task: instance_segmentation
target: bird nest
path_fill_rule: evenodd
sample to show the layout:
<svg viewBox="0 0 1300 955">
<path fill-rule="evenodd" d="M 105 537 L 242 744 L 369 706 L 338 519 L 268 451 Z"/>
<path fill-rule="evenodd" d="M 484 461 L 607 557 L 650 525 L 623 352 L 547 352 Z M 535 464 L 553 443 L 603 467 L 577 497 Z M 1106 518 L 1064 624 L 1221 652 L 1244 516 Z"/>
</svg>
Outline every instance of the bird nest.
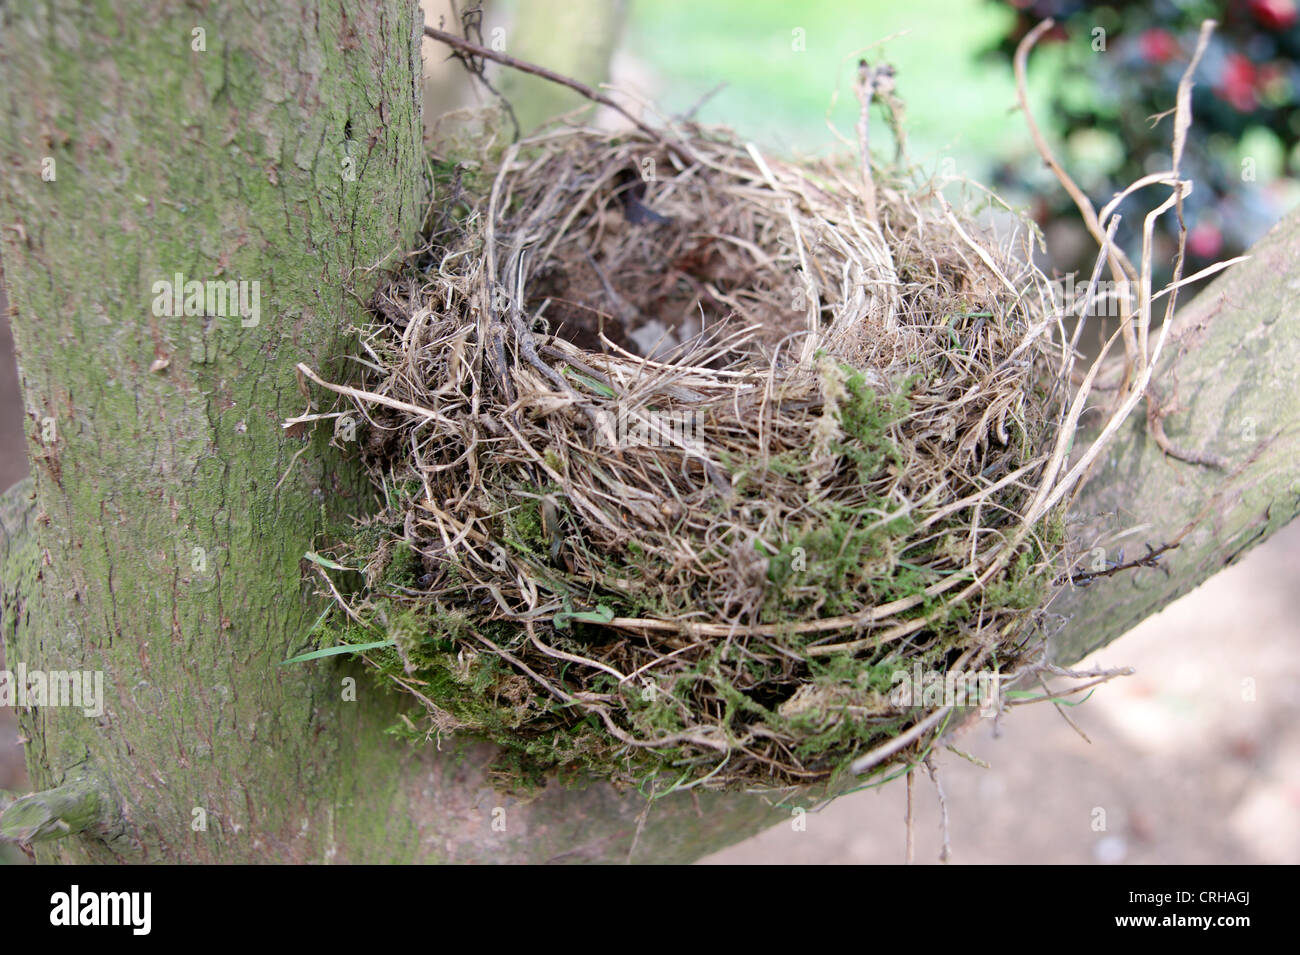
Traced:
<svg viewBox="0 0 1300 955">
<path fill-rule="evenodd" d="M 1048 600 L 1066 577 L 1064 513 L 1083 466 L 1065 466 L 1086 389 L 1071 381 L 1076 354 L 1048 279 L 1032 264 L 1032 230 L 1004 209 L 981 218 L 953 208 L 935 183 L 845 163 L 780 163 L 722 133 L 688 126 L 669 136 L 563 127 L 465 162 L 434 157 L 435 202 L 426 247 L 378 291 L 349 383 L 330 383 L 302 365 L 302 372 L 349 402 L 334 413 L 337 444 L 360 448 L 381 505 L 322 565 L 365 573 L 330 623 L 338 648 L 356 649 L 425 707 L 428 723 L 405 722 L 419 736 L 465 731 L 502 744 L 498 770 L 518 783 L 551 770 L 633 784 L 656 794 L 683 787 L 774 788 L 888 778 L 891 768 L 914 765 L 963 714 L 1000 709 L 1000 687 L 1043 661 Z M 994 196 L 968 191 L 962 208 L 998 209 Z M 1134 407 L 1131 387 L 1111 424 Z"/>
</svg>

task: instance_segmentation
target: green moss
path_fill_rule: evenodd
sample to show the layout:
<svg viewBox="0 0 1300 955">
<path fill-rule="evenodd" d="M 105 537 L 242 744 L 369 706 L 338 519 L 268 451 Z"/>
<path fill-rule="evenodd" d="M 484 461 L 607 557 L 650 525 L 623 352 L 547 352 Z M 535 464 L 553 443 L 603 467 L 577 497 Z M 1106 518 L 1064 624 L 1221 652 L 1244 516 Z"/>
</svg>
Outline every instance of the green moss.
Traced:
<svg viewBox="0 0 1300 955">
<path fill-rule="evenodd" d="M 528 553 L 543 554 L 547 549 L 547 538 L 544 527 L 541 510 L 541 502 L 535 499 L 523 499 L 517 506 L 503 512 L 506 541 L 517 549 Z"/>
<path fill-rule="evenodd" d="M 1034 568 L 1035 554 L 1031 547 L 1020 553 L 1009 565 L 1002 575 L 985 588 L 985 599 L 990 605 L 1020 610 L 1030 610 L 1041 606 L 1049 590 L 1051 581 L 1049 576 L 1038 571 Z"/>
<path fill-rule="evenodd" d="M 405 540 L 395 543 L 381 579 L 383 584 L 411 588 L 415 587 L 418 579 L 424 572 L 421 558 Z"/>
<path fill-rule="evenodd" d="M 846 436 L 845 440 L 836 444 L 833 449 L 853 461 L 857 468 L 859 480 L 866 483 L 875 478 L 889 463 L 900 467 L 903 462 L 902 453 L 889 435 L 890 428 L 909 412 L 910 403 L 906 396 L 915 382 L 915 376 L 907 379 L 899 393 L 880 395 L 869 385 L 862 373 L 847 365 L 840 365 L 845 375 L 844 385 L 849 397 L 841 403 L 839 415 L 840 424 Z"/>
<path fill-rule="evenodd" d="M 735 740 L 761 727 L 798 737 L 793 753 L 810 764 L 833 765 L 878 744 L 910 725 L 915 714 L 892 712 L 886 703 L 896 669 L 920 663 L 925 669 L 943 673 L 963 635 L 954 624 L 980 612 L 1022 613 L 1040 606 L 1050 582 L 1037 541 L 1052 552 L 1065 530 L 1059 514 L 1052 514 L 1004 572 L 972 599 L 953 603 L 950 597 L 927 597 L 899 616 L 933 621 L 909 639 L 905 663 L 891 647 L 879 656 L 845 654 L 807 658 L 803 666 L 746 658 L 736 644 L 724 645 L 665 684 L 621 683 L 606 674 L 587 681 L 581 688 L 619 700 L 612 710 L 625 730 L 641 739 L 667 738 L 691 725 L 684 717 L 704 698 L 718 701 L 717 725 Z M 520 792 L 532 792 L 549 771 L 567 776 L 627 774 L 673 781 L 700 775 L 711 765 L 697 748 L 680 744 L 632 749 L 621 743 L 595 714 L 584 714 L 539 689 L 475 638 L 475 629 L 506 650 L 517 650 L 524 635 L 513 623 L 476 620 L 468 593 L 466 604 L 425 606 L 414 612 L 378 603 L 399 648 L 375 656 L 384 672 L 419 685 L 419 692 L 463 724 L 466 732 L 493 740 L 504 749 L 491 771 L 498 783 Z M 754 543 L 768 559 L 768 590 L 760 613 L 763 621 L 791 625 L 778 641 L 797 651 L 811 639 L 793 626 L 813 613 L 822 616 L 854 612 L 866 606 L 920 595 L 962 557 L 960 515 L 922 542 L 911 542 L 920 514 L 880 517 L 898 509 L 886 499 L 869 498 L 851 505 L 832 499 L 820 501 L 802 524 L 790 528 L 773 553 Z M 616 553 L 590 553 L 579 539 L 565 538 L 607 573 L 582 582 L 569 578 L 549 553 L 550 544 L 538 499 L 516 497 L 498 511 L 496 530 L 510 549 L 536 570 L 535 583 L 580 607 L 606 606 L 619 616 L 672 614 L 689 605 L 690 593 L 663 591 L 664 570 L 641 544 L 630 540 Z M 887 430 L 905 408 L 906 399 L 873 397 L 856 378 L 847 388 L 845 441 L 888 465 L 893 453 Z M 592 643 L 613 638 L 604 628 L 573 624 L 544 634 L 549 644 L 565 652 L 590 655 Z M 396 547 L 384 580 L 408 579 L 418 562 L 404 545 Z M 724 560 L 736 542 L 727 538 L 699 551 L 701 559 Z M 569 692 L 580 688 L 565 681 L 573 664 L 561 661 L 547 677 Z M 393 732 L 412 739 L 419 735 L 404 723 Z M 373 633 L 351 633 L 348 640 L 374 639 Z M 795 463 L 793 453 L 777 466 Z"/>
<path fill-rule="evenodd" d="M 913 575 L 901 574 L 895 570 L 894 552 L 914 526 L 912 518 L 900 515 L 882 522 L 879 513 L 888 509 L 888 502 L 875 500 L 854 508 L 831 503 L 824 505 L 802 530 L 795 532 L 776 554 L 769 554 L 768 579 L 775 586 L 769 592 L 763 619 L 770 621 L 800 619 L 810 603 L 819 601 L 828 615 L 855 609 L 878 594 L 899 593 L 899 588 L 911 585 Z M 797 591 L 813 590 L 813 596 L 796 596 Z"/>
</svg>

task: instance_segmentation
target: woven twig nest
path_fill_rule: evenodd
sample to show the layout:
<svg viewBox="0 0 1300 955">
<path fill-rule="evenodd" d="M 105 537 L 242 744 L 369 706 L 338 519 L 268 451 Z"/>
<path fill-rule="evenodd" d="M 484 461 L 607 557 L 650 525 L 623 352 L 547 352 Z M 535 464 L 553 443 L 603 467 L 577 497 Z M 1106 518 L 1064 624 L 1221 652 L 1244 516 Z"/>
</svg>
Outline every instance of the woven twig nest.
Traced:
<svg viewBox="0 0 1300 955">
<path fill-rule="evenodd" d="M 521 142 L 482 164 L 438 163 L 430 248 L 379 295 L 351 386 L 335 385 L 366 419 L 362 453 L 386 507 L 340 554 L 367 572 L 367 586 L 340 618 L 344 642 L 394 641 L 367 657 L 427 706 L 434 731 L 484 734 L 506 747 L 501 771 L 521 779 L 556 766 L 664 791 L 679 786 L 782 787 L 840 779 L 916 760 L 960 714 L 948 698 L 898 693 L 916 675 L 993 673 L 995 687 L 1040 657 L 1043 607 L 1063 569 L 1061 453 L 1070 359 L 1045 277 L 1031 264 L 1031 232 L 1006 212 L 1001 237 L 954 212 L 934 184 L 865 178 L 854 166 L 780 164 L 722 135 L 696 130 L 669 144 L 645 135 L 566 128 Z"/>
</svg>

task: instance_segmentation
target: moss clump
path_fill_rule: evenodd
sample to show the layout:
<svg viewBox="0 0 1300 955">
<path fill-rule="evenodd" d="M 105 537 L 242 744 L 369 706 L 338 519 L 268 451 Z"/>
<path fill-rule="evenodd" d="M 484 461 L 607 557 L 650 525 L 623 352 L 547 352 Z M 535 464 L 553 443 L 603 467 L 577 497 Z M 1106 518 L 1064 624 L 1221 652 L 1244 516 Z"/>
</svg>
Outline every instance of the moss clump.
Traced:
<svg viewBox="0 0 1300 955">
<path fill-rule="evenodd" d="M 408 542 L 399 540 L 394 545 L 389 555 L 388 562 L 381 579 L 382 584 L 391 586 L 410 587 L 416 586 L 418 579 L 424 572 L 420 558 Z"/>
<path fill-rule="evenodd" d="M 902 452 L 890 438 L 890 428 L 908 412 L 910 406 L 905 394 L 917 380 L 915 376 L 908 378 L 903 392 L 881 395 L 870 387 L 863 373 L 846 365 L 841 365 L 847 397 L 839 406 L 839 420 L 847 439 L 836 443 L 833 448 L 855 464 L 859 479 L 865 483 L 874 480 L 887 465 L 903 466 Z"/>
</svg>

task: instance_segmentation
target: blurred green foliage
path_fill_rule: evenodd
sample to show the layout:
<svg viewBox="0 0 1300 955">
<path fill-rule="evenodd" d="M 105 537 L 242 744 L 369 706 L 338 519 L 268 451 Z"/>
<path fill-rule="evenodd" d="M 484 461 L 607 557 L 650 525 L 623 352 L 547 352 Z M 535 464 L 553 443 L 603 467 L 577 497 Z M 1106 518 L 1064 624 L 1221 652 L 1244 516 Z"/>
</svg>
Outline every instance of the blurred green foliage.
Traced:
<svg viewBox="0 0 1300 955">
<path fill-rule="evenodd" d="M 1097 204 L 1142 175 L 1168 167 L 1173 121 L 1153 122 L 1153 117 L 1173 109 L 1178 83 L 1192 55 L 1202 20 L 1214 19 L 1218 24 L 1194 78 L 1193 115 L 1182 172 L 1194 180 L 1195 190 L 1186 202 L 1190 270 L 1244 251 L 1297 200 L 1300 151 L 1300 8 L 1295 0 L 1141 0 L 1123 3 L 1100 3 L 1081 0 L 988 0 L 987 6 L 1014 14 L 1006 34 L 991 48 L 991 61 L 1008 64 L 1018 41 L 1047 16 L 1057 21 L 1030 59 L 1031 77 L 1038 61 L 1047 58 L 1056 68 L 1049 109 L 1065 135 L 1062 163 Z M 1168 194 L 1154 188 L 1122 205 L 1121 242 L 1132 250 L 1145 213 Z M 1045 216 L 1073 216 L 1068 200 L 1058 191 L 1052 195 Z M 1021 178 L 1024 163 L 1006 170 L 1006 179 Z M 1162 220 L 1168 242 L 1176 223 L 1170 218 Z"/>
<path fill-rule="evenodd" d="M 982 177 L 1011 140 L 1029 142 L 1022 123 L 1008 111 L 1015 105 L 1011 69 L 978 62 L 978 53 L 1003 36 L 1015 20 L 1014 13 L 979 0 L 915 0 L 911 2 L 819 0 L 793 4 L 785 0 L 708 0 L 688 3 L 665 0 L 633 0 L 624 41 L 625 49 L 655 74 L 650 85 L 658 90 L 658 106 L 672 114 L 688 110 L 721 82 L 727 85 L 703 105 L 698 115 L 703 122 L 728 124 L 761 145 L 786 154 L 821 153 L 843 147 L 826 125 L 827 110 L 841 133 L 852 142 L 858 107 L 851 88 L 858 58 L 890 61 L 898 70 L 898 90 L 906 105 L 909 153 L 928 169 L 951 157 L 954 171 Z M 877 141 L 881 156 L 893 155 L 883 123 Z"/>
</svg>

